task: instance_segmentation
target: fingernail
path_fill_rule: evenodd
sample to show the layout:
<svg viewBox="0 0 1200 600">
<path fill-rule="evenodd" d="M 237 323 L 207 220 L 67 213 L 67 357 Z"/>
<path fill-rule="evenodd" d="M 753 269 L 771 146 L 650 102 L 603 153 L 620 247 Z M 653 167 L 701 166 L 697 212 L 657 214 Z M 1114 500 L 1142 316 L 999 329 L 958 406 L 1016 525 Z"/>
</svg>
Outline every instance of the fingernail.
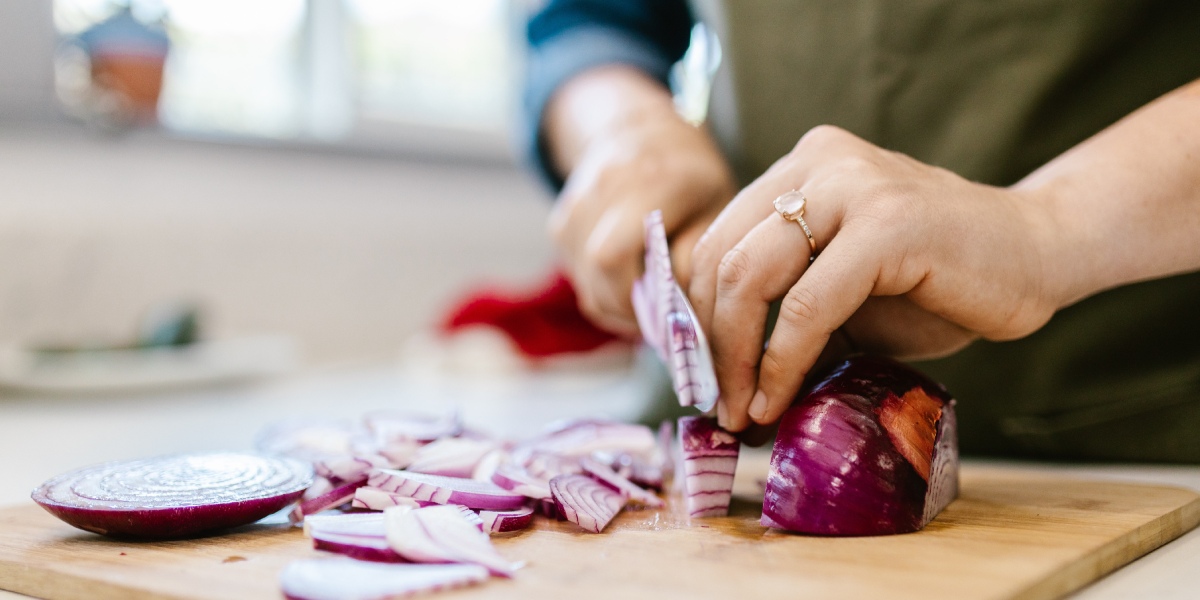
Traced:
<svg viewBox="0 0 1200 600">
<path fill-rule="evenodd" d="M 748 411 L 750 416 L 756 421 L 762 419 L 766 414 L 768 406 L 767 398 L 765 394 L 762 390 L 758 390 L 752 400 Z"/>
<path fill-rule="evenodd" d="M 718 424 L 723 428 L 727 427 L 728 423 L 727 410 L 725 402 L 718 402 L 717 408 L 717 412 Z"/>
</svg>

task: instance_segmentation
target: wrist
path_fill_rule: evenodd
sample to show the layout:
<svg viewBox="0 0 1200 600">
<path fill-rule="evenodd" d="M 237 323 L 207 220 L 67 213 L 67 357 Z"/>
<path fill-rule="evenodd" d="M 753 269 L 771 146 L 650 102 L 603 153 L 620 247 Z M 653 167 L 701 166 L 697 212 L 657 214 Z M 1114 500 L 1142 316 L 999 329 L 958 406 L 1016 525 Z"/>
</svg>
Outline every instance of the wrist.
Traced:
<svg viewBox="0 0 1200 600">
<path fill-rule="evenodd" d="M 1055 310 L 1071 305 L 1094 292 L 1096 256 L 1092 250 L 1095 246 L 1085 222 L 1073 216 L 1068 209 L 1067 192 L 1056 185 L 1023 186 L 1019 184 L 1009 189 L 1017 196 L 1035 263 L 1034 269 L 1043 302 Z"/>
</svg>

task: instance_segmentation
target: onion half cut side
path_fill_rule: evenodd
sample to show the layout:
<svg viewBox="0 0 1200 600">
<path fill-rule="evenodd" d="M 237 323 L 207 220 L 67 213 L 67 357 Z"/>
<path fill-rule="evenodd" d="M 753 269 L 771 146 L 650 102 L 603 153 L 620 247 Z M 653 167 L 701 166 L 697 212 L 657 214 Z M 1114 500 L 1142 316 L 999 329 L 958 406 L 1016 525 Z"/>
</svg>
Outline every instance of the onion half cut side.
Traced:
<svg viewBox="0 0 1200 600">
<path fill-rule="evenodd" d="M 398 564 L 390 565 L 360 561 L 347 558 L 297 560 L 291 563 L 281 572 L 280 581 L 284 596 L 290 600 L 385 600 L 419 593 L 464 586 L 481 582 L 489 578 L 486 569 L 475 565 L 432 565 Z"/>
<path fill-rule="evenodd" d="M 954 401 L 944 388 L 908 366 L 886 358 L 861 356 L 845 361 L 784 414 L 773 449 L 764 498 L 762 524 L 771 527 L 816 535 L 855 536 L 906 533 L 922 529 L 957 496 L 959 465 Z"/>
<path fill-rule="evenodd" d="M 681 484 L 686 508 L 690 517 L 701 518 L 727 515 L 732 496 L 734 477 L 741 444 L 732 434 L 719 427 L 715 419 L 701 416 L 687 416 L 679 419 L 678 426 L 680 453 L 679 473 L 675 476 Z"/>
<path fill-rule="evenodd" d="M 50 513 L 75 527 L 103 535 L 163 539 L 180 538 L 251 523 L 282 509 L 296 500 L 313 481 L 312 469 L 308 464 L 294 459 L 245 453 L 195 453 L 107 463 L 78 469 L 52 478 L 33 491 L 32 499 Z"/>
</svg>

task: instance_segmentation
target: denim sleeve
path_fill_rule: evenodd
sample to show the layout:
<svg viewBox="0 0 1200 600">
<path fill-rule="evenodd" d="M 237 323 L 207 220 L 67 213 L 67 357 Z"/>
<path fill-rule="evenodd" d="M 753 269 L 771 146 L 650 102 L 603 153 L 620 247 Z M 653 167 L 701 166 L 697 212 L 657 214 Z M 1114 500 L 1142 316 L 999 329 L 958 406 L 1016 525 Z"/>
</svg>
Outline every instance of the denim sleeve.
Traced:
<svg viewBox="0 0 1200 600">
<path fill-rule="evenodd" d="M 529 50 L 518 142 L 526 159 L 556 191 L 563 183 L 549 164 L 540 134 L 541 116 L 547 102 L 560 85 L 576 74 L 595 66 L 617 63 L 633 66 L 665 84 L 671 67 L 687 49 L 693 20 L 685 0 L 552 0 L 528 20 L 525 32 Z"/>
</svg>

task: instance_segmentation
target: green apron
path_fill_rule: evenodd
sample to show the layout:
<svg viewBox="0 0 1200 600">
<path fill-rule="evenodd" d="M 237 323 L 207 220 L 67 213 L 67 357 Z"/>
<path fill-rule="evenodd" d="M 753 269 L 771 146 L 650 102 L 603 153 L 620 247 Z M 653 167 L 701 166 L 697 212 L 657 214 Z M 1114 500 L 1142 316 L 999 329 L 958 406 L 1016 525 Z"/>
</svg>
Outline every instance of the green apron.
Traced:
<svg viewBox="0 0 1200 600">
<path fill-rule="evenodd" d="M 1200 2 L 1156 2 L 1144 0 L 736 0 L 722 4 L 697 2 L 697 13 L 719 33 L 725 56 L 709 115 L 714 129 L 743 183 L 751 182 L 813 126 L 833 123 L 881 146 L 951 170 L 973 181 L 1008 186 L 1060 153 L 1161 95 L 1200 76 Z M 1049 458 L 1200 462 L 1200 274 L 1191 274 L 1107 291 L 1060 311 L 1043 329 L 1022 340 L 1002 343 L 978 342 L 953 357 L 917 365 L 944 383 L 959 400 L 960 443 L 965 453 Z"/>
</svg>

